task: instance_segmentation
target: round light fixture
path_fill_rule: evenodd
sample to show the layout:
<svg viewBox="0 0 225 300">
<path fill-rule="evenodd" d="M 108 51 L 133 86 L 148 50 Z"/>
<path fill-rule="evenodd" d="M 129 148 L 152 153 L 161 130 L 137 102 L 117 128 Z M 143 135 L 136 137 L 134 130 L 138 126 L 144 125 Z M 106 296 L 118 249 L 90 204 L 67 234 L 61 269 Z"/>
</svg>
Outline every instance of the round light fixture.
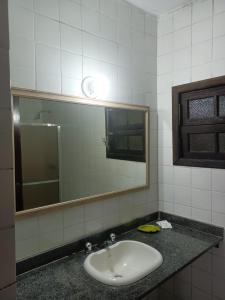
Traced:
<svg viewBox="0 0 225 300">
<path fill-rule="evenodd" d="M 89 98 L 96 98 L 97 96 L 97 83 L 95 78 L 91 76 L 87 76 L 89 77 L 85 77 L 82 82 L 82 91 L 85 96 Z"/>
<path fill-rule="evenodd" d="M 105 76 L 101 75 L 96 75 L 95 77 L 89 76 L 85 77 L 82 82 L 81 88 L 84 95 L 89 98 L 103 98 L 107 97 L 109 92 L 110 86 L 109 81 Z"/>
</svg>

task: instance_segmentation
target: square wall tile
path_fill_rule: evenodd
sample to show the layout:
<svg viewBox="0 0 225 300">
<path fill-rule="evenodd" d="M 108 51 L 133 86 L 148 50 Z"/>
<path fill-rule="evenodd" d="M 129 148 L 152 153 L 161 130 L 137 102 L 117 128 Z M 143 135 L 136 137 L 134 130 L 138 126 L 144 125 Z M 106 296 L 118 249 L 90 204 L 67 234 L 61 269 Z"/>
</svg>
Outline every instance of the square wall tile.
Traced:
<svg viewBox="0 0 225 300">
<path fill-rule="evenodd" d="M 39 233 L 44 233 L 58 230 L 59 232 L 63 227 L 63 213 L 60 211 L 54 211 L 47 213 L 43 213 L 42 215 L 38 215 L 38 219 Z"/>
<path fill-rule="evenodd" d="M 165 54 L 167 55 L 163 55 L 159 57 L 158 58 L 157 62 L 158 72 L 159 75 L 172 72 L 173 68 L 173 58 L 172 54 Z"/>
<path fill-rule="evenodd" d="M 169 213 L 174 214 L 174 206 L 175 204 L 170 202 L 162 201 L 159 200 L 159 204 L 158 208 L 161 212 L 162 211 Z"/>
<path fill-rule="evenodd" d="M 94 10 L 99 10 L 99 0 L 81 0 L 81 4 L 84 6 L 86 6 Z M 79 1 L 80 0 L 76 1 L 79 2 Z"/>
<path fill-rule="evenodd" d="M 189 68 L 186 68 L 181 70 L 177 70 L 173 72 L 173 85 L 177 85 L 189 83 L 191 82 L 191 68 L 187 67 Z"/>
<path fill-rule="evenodd" d="M 173 49 L 176 50 L 177 50 L 189 47 L 191 46 L 191 28 L 189 27 L 186 28 L 178 30 L 180 31 L 175 31 L 173 35 Z"/>
<path fill-rule="evenodd" d="M 191 49 L 189 48 L 185 48 L 187 49 L 184 49 L 174 52 L 174 54 L 173 69 L 176 71 L 181 69 L 190 68 L 191 66 Z"/>
<path fill-rule="evenodd" d="M 191 7 L 189 6 L 187 6 L 183 8 L 178 10 L 178 11 L 174 13 L 174 30 L 177 30 L 184 27 L 192 25 L 191 24 Z"/>
<path fill-rule="evenodd" d="M 192 187 L 200 189 L 209 190 L 211 190 L 211 170 L 207 168 L 192 168 L 191 171 L 191 173 Z"/>
<path fill-rule="evenodd" d="M 114 41 L 116 40 L 116 25 L 115 21 L 108 17 L 102 14 L 100 16 L 100 32 L 101 36 L 107 39 Z"/>
<path fill-rule="evenodd" d="M 225 214 L 225 193 L 218 192 L 214 192 L 213 190 L 212 195 L 212 209 L 214 212 L 223 213 Z"/>
<path fill-rule="evenodd" d="M 58 47 L 60 46 L 60 36 L 59 23 L 55 21 L 45 17 L 37 15 L 35 19 L 35 39 L 38 43 L 39 42 L 49 45 L 49 46 Z"/>
<path fill-rule="evenodd" d="M 61 54 L 62 75 L 62 76 L 73 77 L 77 78 L 78 79 L 82 78 L 82 56 L 74 54 L 64 51 L 62 51 Z"/>
<path fill-rule="evenodd" d="M 156 36 L 157 34 L 157 16 L 149 14 L 146 14 L 145 17 L 145 32 L 148 34 Z"/>
<path fill-rule="evenodd" d="M 165 147 L 163 148 L 158 148 L 158 161 L 159 165 L 172 165 L 172 148 L 170 147 Z"/>
<path fill-rule="evenodd" d="M 82 31 L 80 30 L 64 24 L 61 24 L 61 48 L 68 51 L 78 54 L 82 55 L 82 47 L 83 49 L 82 42 Z"/>
<path fill-rule="evenodd" d="M 92 234 L 100 232 L 104 230 L 103 221 L 102 217 L 101 219 L 94 219 L 86 221 L 85 221 L 84 225 L 85 231 L 85 235 L 88 236 L 92 235 Z"/>
<path fill-rule="evenodd" d="M 173 175 L 174 177 L 173 172 L 174 168 L 170 166 L 161 166 L 163 167 L 159 167 L 159 174 L 158 172 L 159 180 L 158 178 L 159 182 L 160 183 L 169 184 L 173 184 Z"/>
<path fill-rule="evenodd" d="M 183 167 L 175 166 L 174 169 L 174 184 L 178 186 L 183 186 L 190 187 L 191 183 L 191 168 L 187 167 Z"/>
<path fill-rule="evenodd" d="M 194 208 L 192 206 L 191 214 L 191 218 L 198 221 L 206 223 L 211 224 L 212 220 L 212 216 L 211 211 L 202 209 Z"/>
<path fill-rule="evenodd" d="M 85 225 L 84 223 L 80 223 L 80 224 L 70 226 L 63 229 L 63 239 L 64 243 L 68 243 L 76 241 L 85 237 Z"/>
<path fill-rule="evenodd" d="M 117 61 L 118 55 L 118 51 L 117 44 L 113 42 L 101 39 L 99 41 L 99 53 L 101 60 L 106 61 L 104 62 L 115 64 Z"/>
<path fill-rule="evenodd" d="M 225 4 L 223 0 L 214 0 L 214 13 L 220 13 L 224 11 L 225 11 Z"/>
<path fill-rule="evenodd" d="M 0 2 L 0 48 L 7 49 L 9 49 L 9 36 L 8 19 L 8 1 L 6 0 L 4 0 Z"/>
<path fill-rule="evenodd" d="M 174 186 L 174 201 L 179 204 L 190 206 L 191 206 L 191 192 L 190 188 L 185 187 L 181 186 Z"/>
<path fill-rule="evenodd" d="M 13 225 L 14 225 L 14 174 L 12 170 L 0 170 L 0 192 L 2 196 L 1 195 L 0 210 L 0 229 L 3 228 L 9 227 Z M 1 110 L 0 112 L 0 119 L 1 117 Z"/>
<path fill-rule="evenodd" d="M 1 160 L 0 163 L 0 168 L 5 169 L 12 169 L 13 167 L 13 159 L 14 161 L 13 154 L 13 141 L 12 132 L 9 130 L 0 132 L 0 157 L 4 157 L 4 160 Z"/>
<path fill-rule="evenodd" d="M 9 3 L 9 8 L 10 10 L 13 5 L 18 5 L 28 9 L 33 10 L 34 8 L 34 0 L 10 0 L 8 1 Z"/>
<path fill-rule="evenodd" d="M 1 67 L 0 78 L 0 108 L 10 108 L 11 104 L 10 86 L 10 82 L 9 63 L 9 54 L 8 50 L 2 49 L 0 49 L 0 63 Z"/>
<path fill-rule="evenodd" d="M 103 216 L 103 203 L 101 200 L 100 202 L 96 202 L 92 203 L 89 204 L 84 206 L 84 212 L 85 222 L 91 221 L 92 220 L 101 219 Z"/>
<path fill-rule="evenodd" d="M 36 255 L 39 254 L 39 238 L 36 236 L 23 240 L 17 240 L 16 243 L 16 261 L 18 261 L 23 260 Z"/>
<path fill-rule="evenodd" d="M 159 184 L 159 201 L 163 201 L 172 202 L 174 201 L 174 187 L 173 185 L 163 184 Z"/>
<path fill-rule="evenodd" d="M 131 29 L 129 25 L 122 23 L 119 19 L 118 22 L 116 26 L 116 39 L 118 43 L 124 46 L 129 47 L 131 46 Z"/>
<path fill-rule="evenodd" d="M 36 79 L 36 86 L 37 90 L 45 91 L 50 92 L 61 94 L 61 75 L 54 75 L 49 73 L 38 71 L 37 70 Z"/>
<path fill-rule="evenodd" d="M 164 35 L 160 37 L 158 37 L 157 42 L 157 51 L 158 56 L 166 54 L 172 52 L 173 48 L 173 35 L 171 32 L 170 34 Z"/>
<path fill-rule="evenodd" d="M 59 2 L 54 0 L 34 0 L 35 8 L 36 11 L 41 14 L 53 19 L 59 20 Z"/>
<path fill-rule="evenodd" d="M 164 147 L 162 148 L 166 147 L 169 148 L 167 147 L 172 147 L 172 134 L 171 130 L 159 130 L 158 133 L 158 147 Z"/>
<path fill-rule="evenodd" d="M 174 214 L 187 218 L 191 218 L 191 207 L 183 205 L 181 205 L 177 203 L 175 204 L 174 205 Z"/>
<path fill-rule="evenodd" d="M 224 58 L 223 60 L 213 61 L 212 64 L 212 76 L 214 77 L 219 76 L 223 76 L 224 74 L 225 62 Z"/>
<path fill-rule="evenodd" d="M 224 59 L 225 57 L 225 37 L 223 36 L 221 37 L 215 38 L 213 41 L 213 57 L 215 60 Z"/>
<path fill-rule="evenodd" d="M 81 14 L 81 6 L 78 4 L 72 1 L 68 0 L 60 0 L 60 21 L 68 25 L 70 25 L 74 27 L 81 28 L 82 26 L 82 24 L 81 19 L 82 21 Z"/>
<path fill-rule="evenodd" d="M 212 223 L 215 225 L 220 226 L 225 228 L 225 214 L 222 213 L 212 212 Z"/>
<path fill-rule="evenodd" d="M 212 39 L 212 21 L 211 19 L 207 19 L 205 20 L 200 22 L 193 25 L 192 28 L 192 43 L 195 44 L 200 43 L 207 40 Z"/>
<path fill-rule="evenodd" d="M 60 50 L 55 48 L 46 46 L 41 44 L 37 44 L 36 49 L 36 67 L 37 71 L 48 73 L 54 75 L 60 75 Z"/>
<path fill-rule="evenodd" d="M 134 6 L 132 6 L 131 13 L 131 22 L 133 29 L 133 30 L 137 31 L 144 32 L 145 28 L 145 18 L 144 11 Z"/>
<path fill-rule="evenodd" d="M 213 36 L 216 37 L 221 36 L 225 34 L 225 28 L 224 30 L 225 24 L 225 12 L 223 13 L 218 15 L 214 17 L 213 32 Z"/>
<path fill-rule="evenodd" d="M 212 9 L 213 7 L 212 0 L 206 0 L 204 1 L 197 1 L 193 3 L 192 16 L 192 22 L 195 23 L 208 18 L 212 16 Z"/>
<path fill-rule="evenodd" d="M 100 39 L 97 37 L 93 35 L 88 33 L 84 33 L 83 36 L 83 52 L 84 56 L 85 56 L 96 59 L 101 59 L 100 52 L 99 54 L 100 48 Z"/>
<path fill-rule="evenodd" d="M 170 15 L 163 15 L 159 17 L 158 22 L 158 36 L 162 36 L 172 32 L 173 30 L 173 17 L 170 13 Z"/>
<path fill-rule="evenodd" d="M 112 18 L 116 18 L 117 7 L 116 4 L 117 4 L 116 1 L 110 0 L 100 0 L 100 11 L 104 14 Z"/>
<path fill-rule="evenodd" d="M 212 70 L 212 66 L 211 62 L 205 64 L 193 67 L 192 66 L 192 71 L 191 78 L 192 76 L 192 81 L 198 81 L 207 79 L 211 78 Z"/>
<path fill-rule="evenodd" d="M 16 267 L 15 260 L 15 233 L 13 227 L 12 229 L 8 229 L 0 230 L 0 238 L 1 242 L 0 253 L 0 263 L 1 267 L 0 282 L 0 289 L 1 289 L 15 282 L 16 278 L 16 274 L 15 265 Z"/>
<path fill-rule="evenodd" d="M 31 11 L 20 6 L 13 6 L 9 12 L 9 31 L 11 36 L 14 36 L 30 40 L 34 40 L 34 13 Z"/>
<path fill-rule="evenodd" d="M 11 72 L 10 70 L 11 79 L 11 83 L 13 87 L 18 87 L 23 88 L 36 90 L 35 81 L 35 72 L 34 68 L 26 67 L 22 68 L 24 67 L 11 66 Z M 23 76 L 20 75 L 23 74 Z"/>
<path fill-rule="evenodd" d="M 44 252 L 54 248 L 58 247 L 63 244 L 63 229 L 58 230 L 44 232 L 44 230 L 39 236 L 39 250 L 40 252 Z"/>
<path fill-rule="evenodd" d="M 202 190 L 198 189 L 192 189 L 192 207 L 202 209 L 211 210 L 211 191 Z"/>
<path fill-rule="evenodd" d="M 32 216 L 34 217 L 27 217 L 19 219 L 16 220 L 15 227 L 15 235 L 16 241 L 17 241 L 27 240 L 37 236 L 39 231 L 38 224 L 38 220 L 37 216 Z"/>
<path fill-rule="evenodd" d="M 212 53 L 212 40 L 208 40 L 210 41 L 206 41 L 199 44 L 194 45 L 192 48 L 192 65 L 194 66 L 207 63 L 210 62 Z"/>
<path fill-rule="evenodd" d="M 78 224 L 80 224 L 84 222 L 84 208 L 83 206 L 79 206 L 77 207 L 69 207 L 64 209 L 63 212 L 64 223 L 63 226 L 66 227 L 74 226 Z"/>
<path fill-rule="evenodd" d="M 34 69 L 35 67 L 35 41 L 31 41 L 21 38 L 16 37 L 12 39 L 11 40 L 10 59 L 10 63 L 11 69 L 18 68 L 25 68 Z"/>
<path fill-rule="evenodd" d="M 225 170 L 212 169 L 212 190 L 214 191 L 221 192 L 225 192 L 225 183 L 224 185 L 225 179 Z"/>
<path fill-rule="evenodd" d="M 11 300 L 17 299 L 16 298 L 16 285 L 15 283 L 11 285 L 6 288 L 5 288 L 2 290 L 0 290 L 0 299 Z"/>
<path fill-rule="evenodd" d="M 119 22 L 120 20 L 125 24 L 130 25 L 131 19 L 131 5 L 129 3 L 122 0 L 118 0 L 117 14 L 117 18 Z"/>
<path fill-rule="evenodd" d="M 86 31 L 94 34 L 99 35 L 100 31 L 100 16 L 99 12 L 93 10 L 86 7 L 83 7 L 82 10 L 82 28 Z"/>
</svg>

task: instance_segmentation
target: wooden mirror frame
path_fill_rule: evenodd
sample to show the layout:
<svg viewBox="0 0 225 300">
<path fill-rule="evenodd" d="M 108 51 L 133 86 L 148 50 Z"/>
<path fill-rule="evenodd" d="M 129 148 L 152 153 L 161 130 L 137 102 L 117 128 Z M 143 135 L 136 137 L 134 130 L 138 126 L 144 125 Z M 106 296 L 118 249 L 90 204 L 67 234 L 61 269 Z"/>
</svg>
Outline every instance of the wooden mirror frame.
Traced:
<svg viewBox="0 0 225 300">
<path fill-rule="evenodd" d="M 11 91 L 12 99 L 12 103 L 15 96 L 16 97 L 24 97 L 28 99 L 38 99 L 52 101 L 66 102 L 70 103 L 87 105 L 116 108 L 137 110 L 145 112 L 145 142 L 146 164 L 146 184 L 137 187 L 95 195 L 76 199 L 72 199 L 69 201 L 30 209 L 16 212 L 15 213 L 16 218 L 25 216 L 41 212 L 45 212 L 49 211 L 53 209 L 58 209 L 67 207 L 72 206 L 77 206 L 117 196 L 133 192 L 135 192 L 150 188 L 149 187 L 149 123 L 149 107 L 147 106 L 128 104 L 123 103 L 106 101 L 98 99 L 92 99 L 81 97 L 76 97 L 70 96 L 31 90 L 24 89 L 18 88 L 12 88 Z M 18 134 L 18 125 L 14 119 L 13 123 L 14 129 L 13 133 L 14 139 L 15 146 L 18 142 L 16 131 Z M 15 177 L 21 170 L 15 169 Z M 13 112 L 16 112 L 13 105 Z M 16 196 L 14 201 L 16 202 Z M 15 156 L 15 160 L 17 159 Z"/>
</svg>

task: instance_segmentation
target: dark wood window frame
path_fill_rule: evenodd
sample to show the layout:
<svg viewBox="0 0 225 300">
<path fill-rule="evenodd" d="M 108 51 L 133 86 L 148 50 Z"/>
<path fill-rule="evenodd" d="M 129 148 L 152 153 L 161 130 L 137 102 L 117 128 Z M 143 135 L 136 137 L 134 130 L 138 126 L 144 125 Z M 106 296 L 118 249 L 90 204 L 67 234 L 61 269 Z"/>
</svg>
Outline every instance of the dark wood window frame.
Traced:
<svg viewBox="0 0 225 300">
<path fill-rule="evenodd" d="M 225 149 L 220 151 L 220 138 L 225 140 L 224 134 L 225 136 L 225 113 L 221 115 L 220 106 L 220 96 L 224 97 L 224 104 L 225 102 L 225 76 L 223 76 L 214 78 L 182 85 L 176 86 L 172 88 L 172 116 L 173 138 L 173 164 L 182 166 L 203 167 L 225 169 Z M 194 118 L 190 116 L 191 106 L 191 101 L 195 101 L 204 100 L 210 104 L 210 108 L 204 111 L 208 117 L 201 118 L 201 117 Z M 196 144 L 195 139 L 200 135 L 206 146 L 203 146 L 198 139 Z M 192 148 L 190 139 L 193 139 Z M 200 151 L 198 147 L 202 148 Z"/>
</svg>

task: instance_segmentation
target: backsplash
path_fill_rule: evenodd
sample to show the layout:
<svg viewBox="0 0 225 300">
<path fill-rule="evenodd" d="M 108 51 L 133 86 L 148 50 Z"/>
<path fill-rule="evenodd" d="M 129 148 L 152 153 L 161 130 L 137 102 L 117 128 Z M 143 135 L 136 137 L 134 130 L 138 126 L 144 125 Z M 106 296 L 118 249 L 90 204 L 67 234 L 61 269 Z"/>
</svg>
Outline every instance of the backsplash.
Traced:
<svg viewBox="0 0 225 300">
<path fill-rule="evenodd" d="M 225 11 L 225 2 L 217 0 L 206 0 L 204 1 L 195 1 L 191 4 L 165 15 L 160 16 L 158 27 L 158 85 L 157 89 L 158 125 L 158 154 L 159 174 L 158 178 L 159 186 L 159 206 L 160 210 L 200 221 L 225 227 L 225 170 L 202 168 L 181 167 L 172 165 L 172 116 L 171 107 L 172 103 L 171 88 L 173 86 L 218 76 L 225 75 L 225 31 L 224 27 Z M 224 259 L 225 255 L 224 244 L 221 248 L 199 259 L 199 263 L 195 263 L 183 271 L 180 278 L 173 278 L 166 287 L 172 290 L 171 300 L 174 292 L 182 299 L 223 299 L 225 294 L 224 285 L 225 263 Z"/>
<path fill-rule="evenodd" d="M 59 0 L 37 0 L 33 1 L 9 0 L 10 30 L 10 62 L 12 86 L 23 88 L 73 95 L 81 95 L 81 79 L 87 76 L 94 76 L 100 74 L 108 78 L 110 85 L 110 91 L 106 100 L 138 104 L 149 105 L 151 110 L 150 173 L 151 189 L 140 192 L 77 207 L 52 211 L 48 213 L 17 219 L 16 224 L 16 247 L 17 261 L 58 246 L 68 242 L 122 223 L 158 210 L 157 165 L 156 74 L 157 18 L 144 12 L 122 0 Z"/>
</svg>

